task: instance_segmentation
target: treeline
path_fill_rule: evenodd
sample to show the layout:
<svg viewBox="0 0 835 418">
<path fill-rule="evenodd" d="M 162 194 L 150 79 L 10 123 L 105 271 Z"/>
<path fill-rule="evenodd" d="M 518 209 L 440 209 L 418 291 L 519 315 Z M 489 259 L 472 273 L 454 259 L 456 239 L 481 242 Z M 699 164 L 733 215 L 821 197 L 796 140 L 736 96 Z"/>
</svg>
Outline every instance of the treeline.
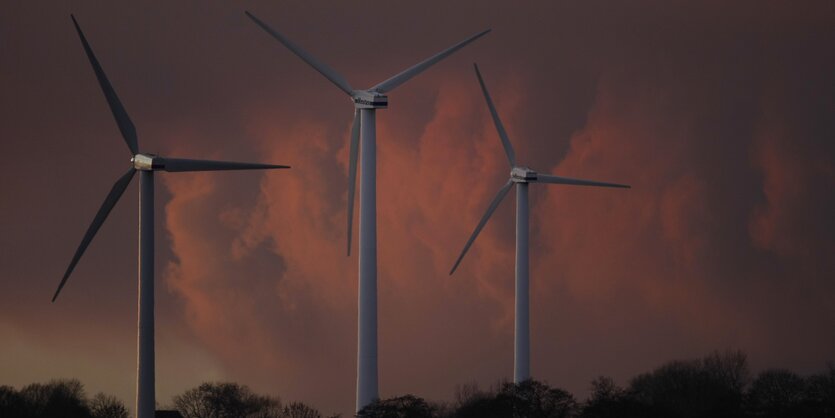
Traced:
<svg viewBox="0 0 835 418">
<path fill-rule="evenodd" d="M 529 381 L 518 384 L 503 383 L 484 392 L 475 386 L 459 388 L 454 402 L 445 404 L 432 403 L 410 395 L 379 401 L 361 412 L 368 417 L 462 418 L 755 418 L 835 418 L 835 367 L 830 364 L 824 372 L 805 377 L 784 369 L 765 370 L 752 378 L 745 354 L 738 352 L 712 353 L 700 360 L 670 362 L 652 371 L 633 378 L 626 387 L 618 387 L 610 377 L 600 377 L 591 382 L 591 395 L 583 402 L 577 401 L 573 395 L 561 389 L 549 387 L 545 382 Z"/>
<path fill-rule="evenodd" d="M 123 402 L 115 397 L 100 393 L 91 398 L 87 397 L 82 384 L 77 379 L 62 379 L 43 384 L 30 384 L 17 391 L 9 386 L 0 386 L 0 418 L 129 418 L 129 412 Z M 317 410 L 300 402 L 293 402 L 285 405 L 276 397 L 255 394 L 246 386 L 235 383 L 204 383 L 199 386 L 174 397 L 171 405 L 157 411 L 158 416 L 172 417 L 177 415 L 174 411 L 184 418 L 324 418 Z"/>
<path fill-rule="evenodd" d="M 424 402 L 418 407 L 412 407 L 420 413 L 406 412 L 408 408 L 402 406 L 404 397 L 385 400 L 369 407 L 370 416 L 386 417 L 481 418 L 517 417 L 570 418 L 835 418 L 835 367 L 830 364 L 824 372 L 805 377 L 784 369 L 765 370 L 752 378 L 745 354 L 741 352 L 714 353 L 699 360 L 670 362 L 652 371 L 633 378 L 626 387 L 618 387 L 610 377 L 600 377 L 591 382 L 591 394 L 585 401 L 579 402 L 569 393 L 561 389 L 553 388 L 542 382 L 528 381 L 520 384 L 504 383 L 484 392 L 473 386 L 459 389 L 454 402 L 450 404 L 432 404 Z M 419 399 L 413 399 L 406 403 L 416 406 L 421 403 Z"/>
<path fill-rule="evenodd" d="M 37 383 L 28 385 L 17 391 L 9 386 L 0 386 L 0 418 L 57 418 L 61 417 L 74 418 L 128 418 L 128 410 L 119 399 L 100 392 L 91 398 L 87 397 L 82 384 L 77 380 L 54 380 L 45 384 Z"/>
<path fill-rule="evenodd" d="M 610 377 L 600 377 L 591 382 L 591 395 L 582 403 L 566 390 L 551 387 L 546 383 L 532 380 L 518 384 L 503 382 L 483 391 L 474 385 L 458 387 L 453 402 L 435 403 L 412 395 L 398 396 L 373 403 L 359 413 L 364 417 L 399 418 L 679 418 L 835 418 L 835 367 L 829 365 L 825 371 L 805 377 L 784 369 L 766 370 L 752 377 L 745 354 L 739 352 L 714 353 L 699 360 L 670 362 L 650 372 L 636 376 L 624 387 L 618 387 Z M 101 393 L 88 400 L 78 380 L 61 380 L 43 384 L 32 384 L 17 391 L 7 386 L 0 386 L 0 417 L 41 418 L 65 417 L 126 418 L 129 412 L 118 399 Z M 205 383 L 174 397 L 168 409 L 175 410 L 185 418 L 325 418 L 322 414 L 311 406 L 296 402 L 285 404 L 277 397 L 255 394 L 248 387 L 232 383 Z"/>
<path fill-rule="evenodd" d="M 423 418 L 715 418 L 835 418 L 835 367 L 830 364 L 824 372 L 805 377 L 784 369 L 770 369 L 752 377 L 745 354 L 738 351 L 721 353 L 717 352 L 698 360 L 669 362 L 650 372 L 636 376 L 624 387 L 618 387 L 610 377 L 600 377 L 591 382 L 591 395 L 582 403 L 565 390 L 549 387 L 545 382 L 529 381 L 518 384 L 502 383 L 484 392 L 476 386 L 466 386 L 458 389 L 453 403 L 433 403 L 408 395 L 380 401 L 366 408 L 362 416 L 394 418 L 408 417 Z"/>
</svg>

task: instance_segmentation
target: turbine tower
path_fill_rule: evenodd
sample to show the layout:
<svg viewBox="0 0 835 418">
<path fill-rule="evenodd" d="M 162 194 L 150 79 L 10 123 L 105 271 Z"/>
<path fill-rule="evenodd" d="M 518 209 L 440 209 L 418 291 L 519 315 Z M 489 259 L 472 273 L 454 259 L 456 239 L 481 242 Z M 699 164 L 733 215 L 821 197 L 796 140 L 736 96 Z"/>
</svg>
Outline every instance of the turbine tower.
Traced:
<svg viewBox="0 0 835 418">
<path fill-rule="evenodd" d="M 132 155 L 130 169 L 117 180 L 92 221 L 72 259 L 52 299 L 54 302 L 86 249 L 129 184 L 136 172 L 140 173 L 139 198 L 140 202 L 139 221 L 138 351 L 136 413 L 138 418 L 153 418 L 155 413 L 154 316 L 154 171 L 175 172 L 290 168 L 288 166 L 248 163 L 170 158 L 140 152 L 135 128 L 94 54 L 75 18 L 71 15 L 76 30 L 121 133 Z"/>
<path fill-rule="evenodd" d="M 354 200 L 358 152 L 361 147 L 360 164 L 362 168 L 360 191 L 359 249 L 359 298 L 357 388 L 356 407 L 357 411 L 378 398 L 377 343 L 377 247 L 376 220 L 376 109 L 387 109 L 388 101 L 386 94 L 438 62 L 490 31 L 489 29 L 476 34 L 456 44 L 380 83 L 366 90 L 354 90 L 341 75 L 247 11 L 246 15 L 268 33 L 348 95 L 355 109 L 351 134 L 347 218 L 347 254 L 350 255 Z"/>
<path fill-rule="evenodd" d="M 529 168 L 517 165 L 513 148 L 479 71 L 478 66 L 474 64 L 475 72 L 511 167 L 509 179 L 499 190 L 468 240 L 449 274 L 453 275 L 466 253 L 497 207 L 513 186 L 517 184 L 516 227 L 515 311 L 514 382 L 520 383 L 530 378 L 529 283 L 529 218 L 528 187 L 529 183 L 542 183 L 623 188 L 627 188 L 631 186 L 625 185 L 569 178 L 537 173 Z"/>
</svg>

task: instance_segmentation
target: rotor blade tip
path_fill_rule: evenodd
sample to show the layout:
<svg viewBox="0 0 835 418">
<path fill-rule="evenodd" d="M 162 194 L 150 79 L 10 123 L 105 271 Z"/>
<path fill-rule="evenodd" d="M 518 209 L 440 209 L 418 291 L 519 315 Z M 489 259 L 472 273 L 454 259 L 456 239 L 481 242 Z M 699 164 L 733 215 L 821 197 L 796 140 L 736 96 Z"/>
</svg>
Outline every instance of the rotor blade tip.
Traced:
<svg viewBox="0 0 835 418">
<path fill-rule="evenodd" d="M 456 261 L 449 273 L 450 276 L 454 274 L 454 273 L 460 265 L 461 262 L 463 258 L 463 253 Z"/>
</svg>

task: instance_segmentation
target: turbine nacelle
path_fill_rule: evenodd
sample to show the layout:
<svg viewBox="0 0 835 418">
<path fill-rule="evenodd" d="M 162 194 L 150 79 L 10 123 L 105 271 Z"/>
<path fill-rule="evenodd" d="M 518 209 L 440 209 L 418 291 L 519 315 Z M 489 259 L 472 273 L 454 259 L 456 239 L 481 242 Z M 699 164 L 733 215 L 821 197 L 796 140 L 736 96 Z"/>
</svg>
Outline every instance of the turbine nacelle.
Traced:
<svg viewBox="0 0 835 418">
<path fill-rule="evenodd" d="M 137 154 L 130 159 L 135 169 L 140 170 L 147 171 L 151 171 L 165 168 L 164 167 L 164 160 L 161 158 L 153 154 Z"/>
<path fill-rule="evenodd" d="M 526 183 L 536 181 L 539 175 L 534 171 L 526 167 L 513 167 L 510 173 L 510 177 L 513 182 L 518 183 Z"/>
<path fill-rule="evenodd" d="M 388 97 L 385 95 L 375 91 L 365 90 L 355 90 L 352 94 L 352 100 L 355 104 L 355 108 L 362 109 L 376 109 L 387 108 L 388 104 Z"/>
</svg>

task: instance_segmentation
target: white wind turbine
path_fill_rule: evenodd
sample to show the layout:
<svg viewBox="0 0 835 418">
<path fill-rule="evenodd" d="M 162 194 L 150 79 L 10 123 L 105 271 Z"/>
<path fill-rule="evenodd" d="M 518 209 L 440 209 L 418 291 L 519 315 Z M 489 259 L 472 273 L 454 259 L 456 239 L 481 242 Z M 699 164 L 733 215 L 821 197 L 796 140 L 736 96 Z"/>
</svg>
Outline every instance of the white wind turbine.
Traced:
<svg viewBox="0 0 835 418">
<path fill-rule="evenodd" d="M 288 166 L 248 163 L 168 158 L 139 152 L 136 130 L 133 124 L 111 85 L 74 17 L 71 16 L 85 51 L 122 135 L 132 155 L 130 169 L 117 180 L 92 221 L 72 259 L 52 299 L 55 301 L 84 252 L 127 187 L 136 172 L 140 172 L 139 248 L 138 343 L 136 409 L 137 418 L 153 418 L 155 413 L 154 294 L 154 196 L 153 176 L 154 171 L 180 172 L 199 171 L 266 169 L 289 168 Z"/>
<path fill-rule="evenodd" d="M 247 11 L 246 15 L 262 28 L 349 96 L 355 109 L 351 135 L 349 173 L 349 186 L 347 216 L 347 251 L 350 256 L 352 222 L 358 152 L 361 147 L 361 166 L 359 238 L 359 302 L 357 385 L 356 411 L 378 398 L 377 346 L 377 282 L 376 185 L 376 109 L 387 108 L 388 100 L 386 94 L 451 54 L 490 31 L 489 29 L 474 35 L 366 90 L 354 90 L 342 76 Z"/>
<path fill-rule="evenodd" d="M 449 274 L 453 274 L 474 241 L 502 200 L 514 185 L 517 185 L 516 226 L 515 311 L 514 378 L 515 384 L 530 379 L 530 341 L 529 318 L 529 220 L 528 183 L 541 183 L 626 188 L 631 186 L 625 185 L 562 177 L 537 173 L 529 168 L 517 165 L 513 148 L 478 69 L 478 66 L 474 64 L 475 71 L 489 109 L 511 167 L 510 177 L 491 202 L 460 254 Z"/>
</svg>

